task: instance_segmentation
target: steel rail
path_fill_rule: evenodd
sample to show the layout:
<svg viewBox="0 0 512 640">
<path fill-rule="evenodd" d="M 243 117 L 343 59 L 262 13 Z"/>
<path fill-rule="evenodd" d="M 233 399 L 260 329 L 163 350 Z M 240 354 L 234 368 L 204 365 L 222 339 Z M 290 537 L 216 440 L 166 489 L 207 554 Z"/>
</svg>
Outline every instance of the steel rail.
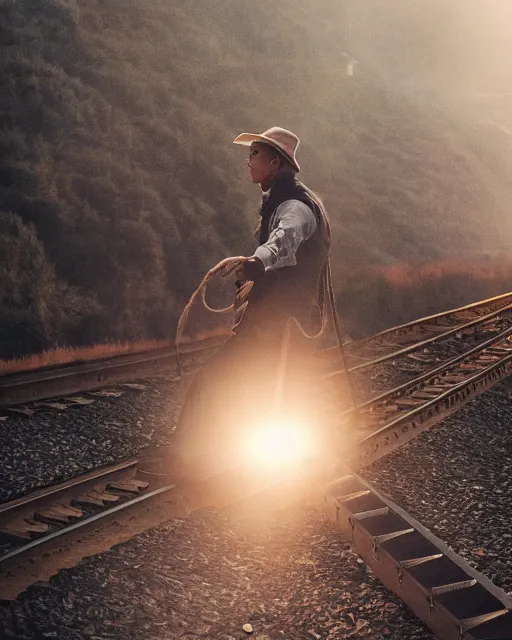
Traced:
<svg viewBox="0 0 512 640">
<path fill-rule="evenodd" d="M 376 334 L 360 340 L 343 343 L 343 347 L 349 350 L 356 349 L 367 343 L 377 340 L 394 333 L 398 335 L 402 335 L 412 328 L 420 327 L 422 325 L 466 311 L 473 311 L 479 308 L 493 305 L 509 298 L 512 299 L 512 292 L 508 292 L 494 297 L 466 305 L 458 308 L 428 316 L 384 330 Z"/>
<path fill-rule="evenodd" d="M 512 638 L 512 599 L 482 574 L 476 571 L 450 548 L 402 509 L 345 466 L 340 466 L 340 478 L 326 485 L 321 495 L 323 505 L 330 518 L 354 546 L 356 551 L 386 587 L 392 591 L 442 640 L 500 640 Z"/>
<path fill-rule="evenodd" d="M 131 459 L 106 467 L 101 467 L 85 474 L 70 479 L 64 482 L 39 489 L 14 500 L 0 504 L 0 531 L 2 527 L 2 523 L 8 518 L 29 512 L 33 512 L 35 508 L 39 508 L 49 502 L 55 502 L 55 500 L 70 499 L 75 496 L 77 490 L 82 491 L 101 482 L 106 483 L 115 476 L 129 474 L 134 475 L 138 464 L 138 459 Z"/>
<path fill-rule="evenodd" d="M 96 360 L 85 363 L 44 368 L 38 370 L 4 375 L 0 377 L 0 406 L 12 406 L 25 403 L 99 388 L 106 385 L 136 379 L 167 367 L 174 362 L 176 355 L 176 347 L 166 347 L 166 348 Z M 221 346 L 224 341 L 216 338 L 189 343 L 180 346 L 180 353 L 189 356 L 207 351 Z"/>
<path fill-rule="evenodd" d="M 128 509 L 141 502 L 146 500 L 150 500 L 157 496 L 174 488 L 174 485 L 169 485 L 154 490 L 148 493 L 133 498 L 122 504 L 107 509 L 78 521 L 63 528 L 52 532 L 45 536 L 31 541 L 18 548 L 12 550 L 0 556 L 0 572 L 5 571 L 11 567 L 13 563 L 18 564 L 30 558 L 34 555 L 34 551 L 38 554 L 47 552 L 48 547 L 61 539 L 77 532 L 81 534 L 92 527 L 96 527 L 100 521 L 104 521 L 124 510 Z"/>
<path fill-rule="evenodd" d="M 62 568 L 73 566 L 84 557 L 99 553 L 148 529 L 163 523 L 174 517 L 184 517 L 196 510 L 210 506 L 224 507 L 247 500 L 272 501 L 286 493 L 285 503 L 299 496 L 290 489 L 290 480 L 287 476 L 269 477 L 268 473 L 249 472 L 243 469 L 235 468 L 188 483 L 174 484 L 166 482 L 168 476 L 159 472 L 156 465 L 157 472 L 146 474 L 142 469 L 140 476 L 156 478 L 158 486 L 142 494 L 130 498 L 123 503 L 69 523 L 57 531 L 53 531 L 37 539 L 23 540 L 23 544 L 0 555 L 0 600 L 11 600 L 36 581 L 48 579 Z M 26 501 L 36 505 L 38 498 L 32 500 L 27 496 Z M 84 477 L 73 479 L 76 486 Z M 87 482 L 91 479 L 87 473 Z"/>
<path fill-rule="evenodd" d="M 446 386 L 444 379 L 450 372 L 461 376 L 461 372 L 457 369 L 458 365 L 467 363 L 471 367 L 471 361 L 483 357 L 491 356 L 497 359 L 499 354 L 493 353 L 488 353 L 488 349 L 498 348 L 512 333 L 512 327 L 435 368 L 431 369 L 407 382 L 357 405 L 356 409 L 352 407 L 338 412 L 333 422 L 358 424 L 363 427 L 365 415 L 372 418 L 372 411 L 378 412 L 380 408 L 384 414 L 390 413 L 393 400 L 397 401 L 402 398 L 406 398 L 408 394 L 413 393 L 429 386 Z M 420 412 L 422 407 L 427 405 L 427 398 L 421 406 L 406 414 L 399 412 L 398 419 L 405 415 L 413 415 Z M 376 415 L 378 419 L 389 420 L 390 415 Z M 507 346 L 499 348 L 501 355 L 506 355 Z M 468 383 L 471 369 L 466 372 L 466 380 L 460 384 Z M 482 369 L 482 363 L 476 363 L 475 369 Z M 397 443 L 402 441 L 400 435 L 396 434 Z M 392 426 L 390 421 L 388 425 L 384 424 L 380 427 Z M 495 363 L 489 362 L 486 368 Z M 436 397 L 440 397 L 440 391 Z M 455 388 L 452 384 L 451 389 Z M 433 396 L 434 392 L 429 395 Z"/>
<path fill-rule="evenodd" d="M 403 356 L 436 342 L 441 341 L 445 338 L 463 331 L 485 323 L 502 314 L 503 312 L 512 310 L 512 303 L 485 316 L 482 316 L 476 319 L 448 330 L 402 348 L 398 350 L 360 364 L 351 367 L 347 369 L 337 369 L 324 374 L 323 378 L 328 378 L 340 375 L 345 375 L 367 368 L 374 366 L 395 358 Z M 321 357 L 329 356 L 325 351 L 318 354 Z"/>
<path fill-rule="evenodd" d="M 138 493 L 148 486 L 148 482 L 135 479 L 138 464 L 138 459 L 132 459 L 97 469 L 59 484 L 36 490 L 24 496 L 0 505 L 0 533 L 21 544 L 35 534 L 46 534 L 52 525 L 67 526 L 71 522 L 84 516 L 83 508 L 77 505 L 92 505 L 101 506 L 106 503 L 119 501 L 121 496 L 114 492 L 119 490 L 130 493 Z"/>
<path fill-rule="evenodd" d="M 406 393 L 414 391 L 421 388 L 432 379 L 450 371 L 456 365 L 465 361 L 469 358 L 480 353 L 502 341 L 505 338 L 512 335 L 512 327 L 497 335 L 458 356 L 455 357 L 415 378 L 379 395 L 372 398 L 358 405 L 358 409 L 363 410 L 380 403 L 395 396 L 400 397 Z"/>
<path fill-rule="evenodd" d="M 357 457 L 359 466 L 364 466 L 378 459 L 394 450 L 420 433 L 456 411 L 465 404 L 512 374 L 512 355 L 508 355 L 476 374 L 470 376 L 433 399 L 385 424 L 381 428 L 358 441 L 357 446 Z"/>
<path fill-rule="evenodd" d="M 479 318 L 453 328 L 426 339 L 403 348 L 370 361 L 353 366 L 347 369 L 349 374 L 387 361 L 402 356 L 433 343 L 441 340 L 460 332 L 486 323 L 506 311 L 512 310 L 512 302 L 499 309 Z M 328 375 L 334 375 L 342 371 L 332 372 Z"/>
</svg>

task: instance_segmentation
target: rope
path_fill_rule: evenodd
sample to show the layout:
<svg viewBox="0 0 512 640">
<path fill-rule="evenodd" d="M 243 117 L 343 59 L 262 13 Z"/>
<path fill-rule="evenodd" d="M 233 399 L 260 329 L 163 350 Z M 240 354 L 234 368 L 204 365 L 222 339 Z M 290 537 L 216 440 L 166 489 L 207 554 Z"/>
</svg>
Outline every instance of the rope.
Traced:
<svg viewBox="0 0 512 640">
<path fill-rule="evenodd" d="M 323 301 L 323 309 L 326 313 L 326 296 L 329 304 L 337 341 L 341 356 L 342 364 L 346 372 L 347 376 L 351 401 L 357 415 L 358 413 L 355 391 L 353 385 L 346 363 L 345 355 L 342 345 L 341 330 L 338 315 L 336 309 L 336 303 L 332 279 L 332 272 L 329 257 L 328 257 L 323 267 L 321 276 L 324 294 Z M 319 207 L 327 237 L 331 242 L 331 226 L 322 201 L 315 193 L 306 187 L 308 194 Z M 326 318 L 327 314 L 325 313 L 323 320 L 326 322 Z M 320 333 L 315 337 L 320 337 Z"/>
<path fill-rule="evenodd" d="M 276 379 L 276 385 L 274 397 L 274 409 L 277 410 L 281 403 L 282 397 L 291 332 L 291 328 L 293 324 L 297 327 L 304 338 L 312 340 L 317 339 L 322 336 L 326 329 L 328 318 L 328 306 L 332 317 L 336 335 L 338 346 L 341 352 L 342 364 L 347 373 L 349 387 L 349 391 L 354 408 L 357 412 L 357 407 L 353 385 L 347 370 L 346 362 L 342 345 L 341 332 L 338 315 L 336 309 L 336 304 L 332 281 L 332 275 L 329 258 L 328 257 L 321 271 L 321 279 L 324 292 L 321 311 L 321 321 L 320 328 L 316 334 L 308 334 L 304 329 L 296 317 L 289 317 L 286 322 L 281 343 L 280 356 Z"/>
<path fill-rule="evenodd" d="M 224 259 L 208 271 L 199 285 L 193 293 L 182 313 L 178 322 L 175 339 L 176 357 L 178 372 L 177 380 L 183 379 L 183 372 L 179 352 L 179 348 L 184 329 L 186 325 L 190 311 L 196 299 L 200 295 L 204 307 L 208 310 L 215 313 L 224 313 L 234 309 L 235 303 L 221 309 L 212 308 L 208 303 L 206 299 L 206 291 L 209 282 L 218 274 L 222 277 L 226 277 L 235 271 L 245 262 L 249 260 L 247 257 L 239 256 Z M 244 284 L 243 290 L 239 295 L 247 295 L 252 285 L 248 287 Z"/>
<path fill-rule="evenodd" d="M 355 391 L 352 380 L 349 373 L 342 344 L 340 324 L 338 315 L 336 309 L 336 304 L 332 281 L 332 276 L 330 264 L 329 262 L 327 265 L 327 280 L 328 294 L 335 331 L 343 367 L 346 373 L 351 401 L 356 413 L 359 417 Z"/>
</svg>

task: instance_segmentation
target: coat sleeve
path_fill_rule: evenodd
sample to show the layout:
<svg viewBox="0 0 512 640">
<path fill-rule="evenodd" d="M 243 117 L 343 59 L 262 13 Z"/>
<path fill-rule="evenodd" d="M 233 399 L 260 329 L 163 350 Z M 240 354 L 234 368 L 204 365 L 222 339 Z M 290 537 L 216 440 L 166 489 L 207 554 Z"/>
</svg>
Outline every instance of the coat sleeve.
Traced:
<svg viewBox="0 0 512 640">
<path fill-rule="evenodd" d="M 253 256 L 259 258 L 263 263 L 266 270 L 270 270 L 297 265 L 295 254 L 300 244 L 312 236 L 316 230 L 317 223 L 315 215 L 307 205 L 298 200 L 287 200 L 278 207 L 271 222 L 271 229 L 268 241 L 257 248 Z"/>
</svg>

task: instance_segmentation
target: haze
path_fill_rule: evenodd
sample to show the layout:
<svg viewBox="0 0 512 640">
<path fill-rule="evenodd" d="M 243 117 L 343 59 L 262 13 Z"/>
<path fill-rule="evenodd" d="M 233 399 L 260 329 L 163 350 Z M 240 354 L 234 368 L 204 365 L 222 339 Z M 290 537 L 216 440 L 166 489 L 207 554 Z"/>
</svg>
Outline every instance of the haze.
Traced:
<svg viewBox="0 0 512 640">
<path fill-rule="evenodd" d="M 343 323 L 351 336 L 505 291 L 512 279 L 506 265 L 512 240 L 511 137 L 509 28 L 512 9 L 507 2 L 379 0 L 259 0 L 250 4 L 240 0 L 140 1 L 33 0 L 0 4 L 2 93 L 1 97 L 0 244 L 3 296 L 0 301 L 0 321 L 5 332 L 3 357 L 69 344 L 170 336 L 176 319 L 204 273 L 223 257 L 253 252 L 259 193 L 247 178 L 244 152 L 230 143 L 240 131 L 262 131 L 276 124 L 297 132 L 302 140 L 299 155 L 303 180 L 324 198 L 334 225 L 333 269 Z"/>
</svg>

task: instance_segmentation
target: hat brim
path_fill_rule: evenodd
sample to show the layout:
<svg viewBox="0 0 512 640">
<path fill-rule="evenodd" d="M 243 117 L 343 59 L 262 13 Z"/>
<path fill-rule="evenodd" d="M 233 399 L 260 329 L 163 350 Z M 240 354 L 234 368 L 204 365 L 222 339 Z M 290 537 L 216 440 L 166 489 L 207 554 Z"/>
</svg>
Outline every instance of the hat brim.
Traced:
<svg viewBox="0 0 512 640">
<path fill-rule="evenodd" d="M 233 143 L 245 146 L 250 146 L 254 142 L 261 142 L 270 145 L 275 149 L 298 171 L 300 171 L 300 167 L 296 160 L 273 140 L 260 134 L 243 133 L 236 137 Z"/>
</svg>

